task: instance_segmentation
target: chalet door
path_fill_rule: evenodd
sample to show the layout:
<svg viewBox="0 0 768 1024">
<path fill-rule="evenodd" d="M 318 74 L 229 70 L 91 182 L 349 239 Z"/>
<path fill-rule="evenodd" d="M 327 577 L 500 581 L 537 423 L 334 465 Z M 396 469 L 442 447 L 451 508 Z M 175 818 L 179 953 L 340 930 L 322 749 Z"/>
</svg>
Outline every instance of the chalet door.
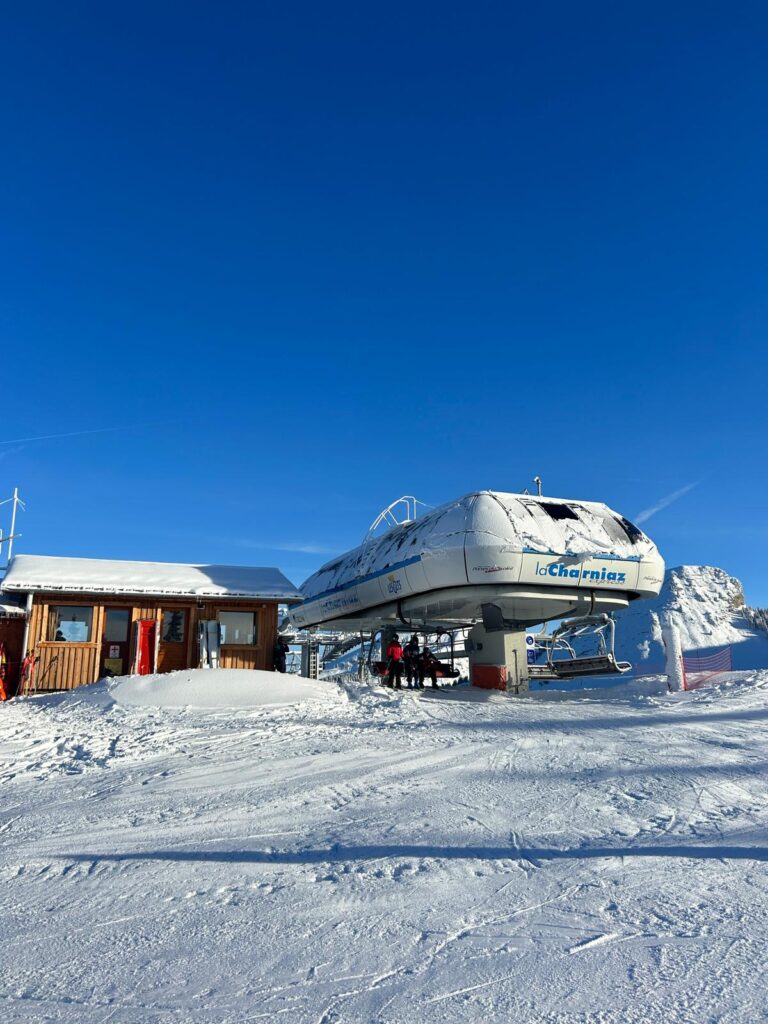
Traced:
<svg viewBox="0 0 768 1024">
<path fill-rule="evenodd" d="M 129 638 L 130 634 L 131 608 L 106 608 L 105 612 L 101 651 L 100 677 L 107 675 L 116 676 L 126 674 L 130 671 L 129 662 L 130 656 Z"/>
<path fill-rule="evenodd" d="M 2 619 L 0 623 L 0 643 L 5 644 L 6 660 L 5 675 L 3 681 L 6 692 L 12 695 L 17 691 L 21 664 L 26 652 L 22 651 L 23 646 L 24 630 L 25 622 L 21 619 Z"/>
<path fill-rule="evenodd" d="M 187 668 L 188 610 L 176 608 L 162 609 L 162 617 L 160 625 L 160 639 L 158 647 L 157 672 L 168 672 Z"/>
</svg>

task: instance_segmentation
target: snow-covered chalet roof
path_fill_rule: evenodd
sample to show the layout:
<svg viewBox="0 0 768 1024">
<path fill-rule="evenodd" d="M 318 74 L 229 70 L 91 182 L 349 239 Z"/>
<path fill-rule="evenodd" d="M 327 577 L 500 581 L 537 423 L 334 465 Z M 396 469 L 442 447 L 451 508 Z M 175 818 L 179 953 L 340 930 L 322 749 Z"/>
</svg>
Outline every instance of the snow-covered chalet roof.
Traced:
<svg viewBox="0 0 768 1024">
<path fill-rule="evenodd" d="M 5 592 L 27 592 L 50 591 L 177 597 L 216 597 L 260 599 L 293 602 L 301 599 L 300 591 L 276 568 L 220 565 L 200 565 L 29 555 L 15 555 L 0 586 Z"/>
</svg>

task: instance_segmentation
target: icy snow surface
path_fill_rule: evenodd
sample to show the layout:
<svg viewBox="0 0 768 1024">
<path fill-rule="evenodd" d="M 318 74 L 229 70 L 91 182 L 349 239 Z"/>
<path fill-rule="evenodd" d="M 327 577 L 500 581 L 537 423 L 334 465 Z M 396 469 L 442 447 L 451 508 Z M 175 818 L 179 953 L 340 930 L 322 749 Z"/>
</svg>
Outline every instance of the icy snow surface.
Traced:
<svg viewBox="0 0 768 1024">
<path fill-rule="evenodd" d="M 521 699 L 463 690 L 420 696 L 328 683 L 326 696 L 285 706 L 195 710 L 124 704 L 113 697 L 140 689 L 122 681 L 0 706 L 3 973 L 0 1008 L 3 1024 L 218 1024 L 261 1020 L 325 1024 L 348 1022 L 541 1022 L 563 1024 L 650 1022 L 753 1022 L 765 1019 L 768 915 L 768 672 L 736 673 L 720 686 L 687 694 L 642 696 L 630 686 L 590 699 L 559 693 Z"/>
</svg>

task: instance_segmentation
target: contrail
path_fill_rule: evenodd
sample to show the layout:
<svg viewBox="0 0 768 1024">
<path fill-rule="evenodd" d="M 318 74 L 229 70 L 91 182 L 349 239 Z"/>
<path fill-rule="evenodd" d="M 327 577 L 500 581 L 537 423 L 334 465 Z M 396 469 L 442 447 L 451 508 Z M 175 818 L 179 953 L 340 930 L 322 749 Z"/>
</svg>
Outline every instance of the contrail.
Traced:
<svg viewBox="0 0 768 1024">
<path fill-rule="evenodd" d="M 638 524 L 645 522 L 658 512 L 666 508 L 692 490 L 701 481 L 696 481 L 677 490 L 659 500 L 656 504 L 634 516 L 634 521 Z"/>
<path fill-rule="evenodd" d="M 0 445 L 6 445 L 18 443 L 22 443 L 70 437 L 109 432 L 113 432 L 130 429 L 130 426 L 118 426 L 109 428 L 101 428 L 45 435 L 4 440 L 0 440 Z"/>
<path fill-rule="evenodd" d="M 287 542 L 265 543 L 242 539 L 236 542 L 241 546 L 255 549 L 281 551 L 296 553 L 322 555 L 336 554 L 339 549 L 311 542 L 285 543 Z"/>
</svg>

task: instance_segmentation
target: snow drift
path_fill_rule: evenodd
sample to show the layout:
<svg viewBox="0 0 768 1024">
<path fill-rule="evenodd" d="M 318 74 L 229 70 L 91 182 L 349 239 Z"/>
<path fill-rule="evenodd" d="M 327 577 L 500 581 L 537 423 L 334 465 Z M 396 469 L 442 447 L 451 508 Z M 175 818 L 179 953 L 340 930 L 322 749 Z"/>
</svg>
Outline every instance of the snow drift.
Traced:
<svg viewBox="0 0 768 1024">
<path fill-rule="evenodd" d="M 258 670 L 228 669 L 194 669 L 162 674 L 117 677 L 110 685 L 110 695 L 119 703 L 132 706 L 216 708 L 247 708 L 263 706 L 290 705 L 312 700 L 332 701 L 341 699 L 342 693 L 334 683 L 314 681 L 300 676 Z"/>
</svg>

